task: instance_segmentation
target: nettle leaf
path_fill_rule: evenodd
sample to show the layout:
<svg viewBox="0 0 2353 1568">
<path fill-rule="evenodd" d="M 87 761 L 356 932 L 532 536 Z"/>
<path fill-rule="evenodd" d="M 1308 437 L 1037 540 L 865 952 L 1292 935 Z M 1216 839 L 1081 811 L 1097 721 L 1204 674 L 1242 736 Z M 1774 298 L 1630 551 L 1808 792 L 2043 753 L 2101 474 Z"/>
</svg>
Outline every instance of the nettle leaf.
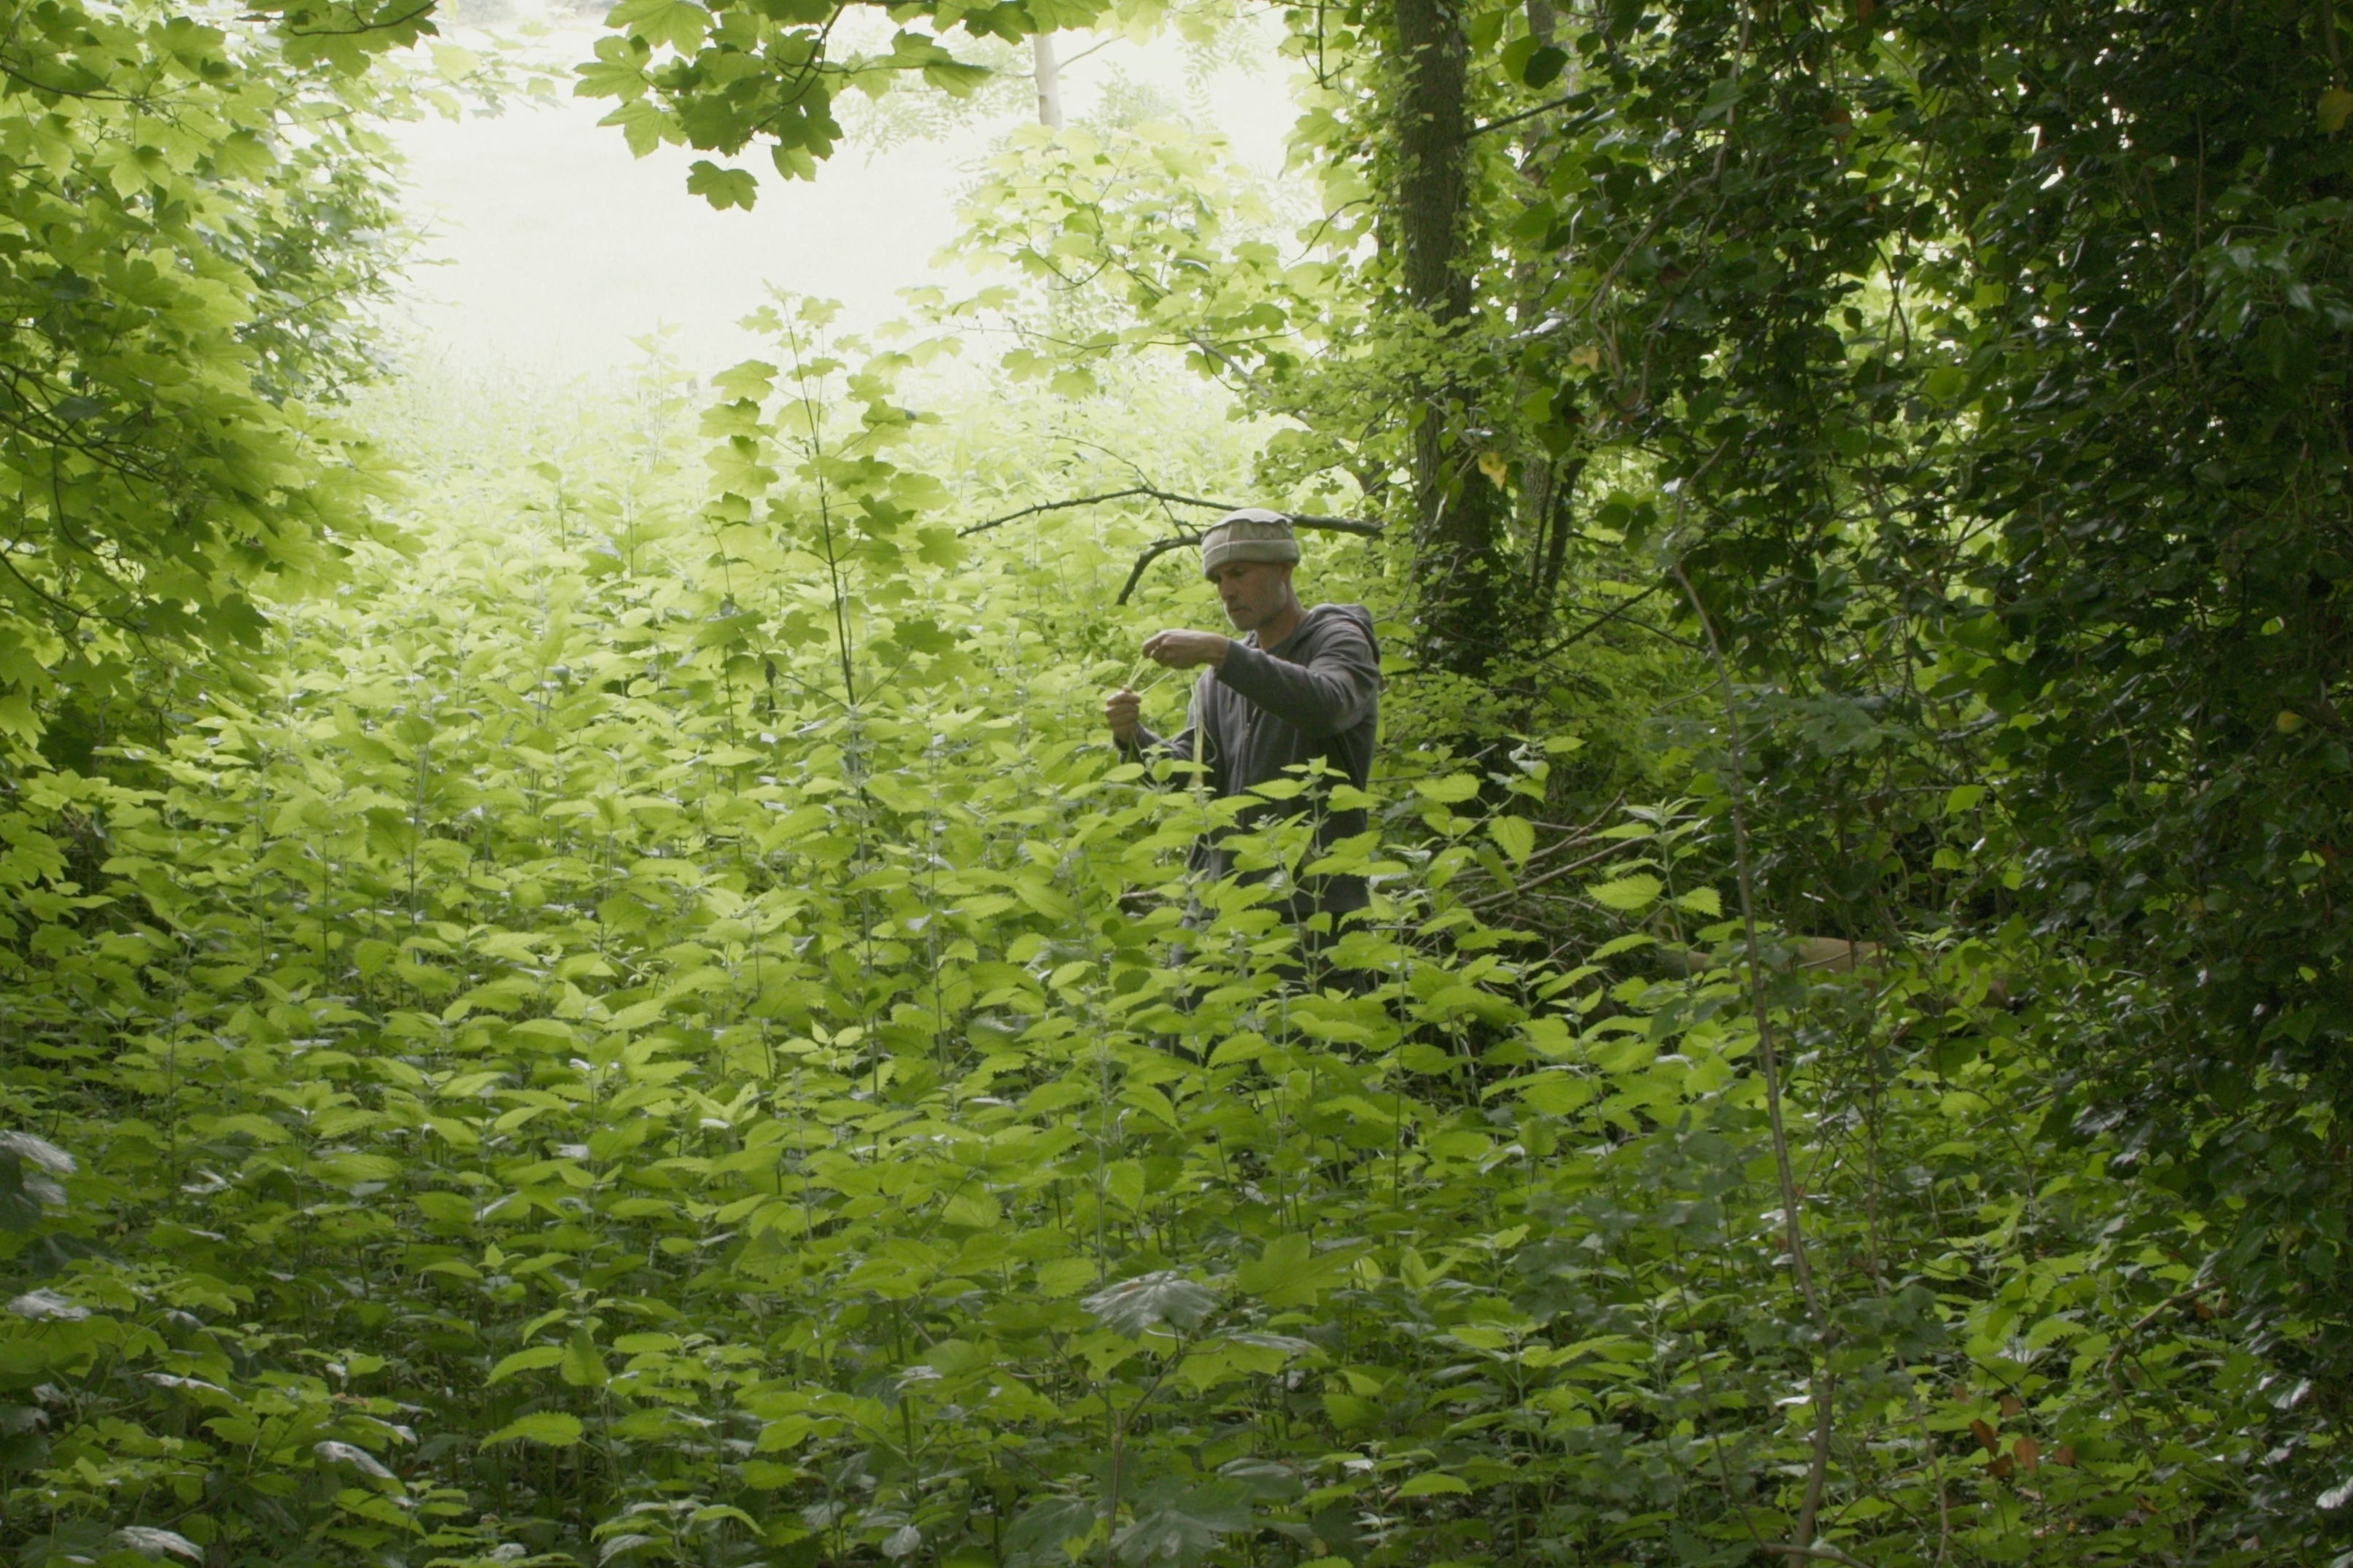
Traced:
<svg viewBox="0 0 2353 1568">
<path fill-rule="evenodd" d="M 1446 1495 L 1469 1495 L 1473 1489 L 1454 1475 L 1432 1471 L 1411 1478 L 1398 1488 L 1396 1495 L 1400 1498 L 1414 1498 Z"/>
<path fill-rule="evenodd" d="M 1470 800 L 1478 795 L 1481 782 L 1474 776 L 1463 773 L 1440 778 L 1416 781 L 1413 785 L 1415 792 L 1429 800 L 1439 804 L 1452 805 Z"/>
<path fill-rule="evenodd" d="M 610 1374 L 593 1334 L 585 1324 L 576 1327 L 560 1353 L 559 1372 L 564 1383 L 579 1387 L 602 1387 L 610 1381 Z"/>
<path fill-rule="evenodd" d="M 1588 885 L 1585 890 L 1588 897 L 1605 909 L 1625 912 L 1635 912 L 1647 909 L 1657 900 L 1663 889 L 1661 879 L 1648 873 L 1638 873 L 1599 883 Z"/>
<path fill-rule="evenodd" d="M 586 1431 L 579 1417 L 565 1413 L 542 1412 L 523 1416 L 493 1432 L 481 1440 L 484 1445 L 518 1441 L 552 1447 L 572 1447 L 582 1441 Z"/>
<path fill-rule="evenodd" d="M 555 1366 L 564 1362 L 567 1352 L 566 1346 L 535 1346 L 512 1353 L 502 1358 L 493 1368 L 487 1381 L 491 1385 L 525 1372 Z"/>
<path fill-rule="evenodd" d="M 1083 1300 L 1082 1307 L 1107 1328 L 1130 1339 L 1140 1338 L 1154 1328 L 1168 1325 L 1186 1332 L 1198 1327 L 1219 1304 L 1214 1291 L 1174 1271 L 1160 1271 L 1114 1284 Z"/>
<path fill-rule="evenodd" d="M 1504 816 L 1490 818 L 1486 825 L 1489 834 L 1514 862 L 1525 861 L 1534 849 L 1535 842 L 1535 831 L 1533 825 L 1522 817 Z"/>
</svg>

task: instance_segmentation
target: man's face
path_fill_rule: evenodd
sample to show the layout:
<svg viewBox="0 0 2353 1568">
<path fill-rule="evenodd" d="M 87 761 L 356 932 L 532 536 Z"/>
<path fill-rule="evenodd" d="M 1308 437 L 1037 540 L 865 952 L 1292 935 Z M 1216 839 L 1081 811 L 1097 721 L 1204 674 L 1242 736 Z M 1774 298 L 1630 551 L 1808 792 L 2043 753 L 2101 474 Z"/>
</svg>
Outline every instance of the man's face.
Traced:
<svg viewBox="0 0 2353 1568">
<path fill-rule="evenodd" d="M 1220 595 L 1229 619 L 1237 630 L 1247 632 L 1258 628 L 1277 615 L 1287 601 L 1293 567 L 1290 563 L 1229 562 L 1219 567 L 1210 578 Z"/>
</svg>

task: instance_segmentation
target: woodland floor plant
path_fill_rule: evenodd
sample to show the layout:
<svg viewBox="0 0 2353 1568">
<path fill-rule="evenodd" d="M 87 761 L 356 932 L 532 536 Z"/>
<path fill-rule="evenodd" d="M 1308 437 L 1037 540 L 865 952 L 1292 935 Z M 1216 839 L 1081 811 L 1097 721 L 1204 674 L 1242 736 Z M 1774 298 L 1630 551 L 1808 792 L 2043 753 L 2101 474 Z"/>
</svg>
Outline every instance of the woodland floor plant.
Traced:
<svg viewBox="0 0 2353 1568">
<path fill-rule="evenodd" d="M 1002 401 L 914 412 L 920 345 L 867 353 L 790 302 L 771 313 L 776 360 L 728 372 L 698 415 L 684 377 L 655 377 L 627 401 L 388 393 L 363 408 L 411 468 L 413 552 L 364 553 L 348 591 L 289 611 L 250 690 L 204 697 L 164 738 L 55 785 L 45 822 L 74 853 L 38 872 L 0 984 L 0 1545 L 16 1562 L 424 1564 L 1741 1563 L 1803 1535 L 1814 1559 L 1873 1563 L 2313 1562 L 2304 1545 L 2239 1532 L 2278 1386 L 2196 1267 L 2198 1226 L 2120 1174 L 2103 1134 L 2049 1132 L 2052 1051 L 2097 1028 L 2059 951 L 1929 932 L 1898 961 L 1845 974 L 1788 969 L 1768 925 L 1752 956 L 1722 845 L 1740 797 L 1724 756 L 1684 763 L 1685 797 L 1625 805 L 1568 790 L 1577 735 L 1541 733 L 1477 766 L 1400 742 L 1373 784 L 1378 831 L 1334 853 L 1376 879 L 1375 918 L 1337 944 L 1362 993 L 1298 984 L 1295 938 L 1267 903 L 1301 855 L 1300 829 L 1261 829 L 1245 861 L 1272 882 L 1189 882 L 1183 847 L 1230 809 L 1112 753 L 1092 712 L 1138 630 L 1209 609 L 1173 572 L 1126 609 L 1107 603 L 1150 521 L 1116 511 L 1042 516 L 1017 545 L 960 545 L 955 492 L 981 466 L 1017 506 L 1074 478 L 1070 439 L 1008 452 Z M 1247 437 L 1208 408 L 1187 484 L 1230 482 Z"/>
</svg>

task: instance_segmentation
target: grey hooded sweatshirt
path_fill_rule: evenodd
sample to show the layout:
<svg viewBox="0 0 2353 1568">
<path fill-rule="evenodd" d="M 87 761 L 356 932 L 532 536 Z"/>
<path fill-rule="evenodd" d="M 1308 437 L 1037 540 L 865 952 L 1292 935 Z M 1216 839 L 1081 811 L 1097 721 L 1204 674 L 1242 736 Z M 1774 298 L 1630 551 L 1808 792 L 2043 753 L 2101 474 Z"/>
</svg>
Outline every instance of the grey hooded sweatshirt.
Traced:
<svg viewBox="0 0 2353 1568">
<path fill-rule="evenodd" d="M 1376 736 L 1380 676 L 1371 615 L 1360 605 L 1320 605 L 1309 609 L 1290 637 L 1271 648 L 1260 648 L 1254 631 L 1237 643 L 1219 667 L 1204 670 L 1193 689 L 1187 730 L 1166 740 L 1147 731 L 1138 733 L 1136 750 L 1207 765 L 1208 790 L 1222 798 L 1283 776 L 1285 768 L 1319 758 L 1360 790 L 1367 784 Z M 1293 918 L 1322 911 L 1337 917 L 1368 903 L 1367 889 L 1361 876 L 1322 877 L 1293 901 Z M 1317 849 L 1367 829 L 1365 810 L 1319 811 L 1314 841 Z M 1195 847 L 1193 864 L 1209 877 L 1230 871 L 1230 855 L 1207 838 Z M 1298 803 L 1271 803 L 1241 818 L 1299 810 Z"/>
</svg>

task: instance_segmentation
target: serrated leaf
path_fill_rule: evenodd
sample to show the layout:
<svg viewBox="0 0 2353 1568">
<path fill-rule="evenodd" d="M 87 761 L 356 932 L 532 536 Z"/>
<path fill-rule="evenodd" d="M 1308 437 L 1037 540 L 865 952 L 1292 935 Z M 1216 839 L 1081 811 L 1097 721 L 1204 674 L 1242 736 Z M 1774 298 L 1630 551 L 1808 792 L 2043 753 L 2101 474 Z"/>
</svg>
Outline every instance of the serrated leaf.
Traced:
<svg viewBox="0 0 2353 1568">
<path fill-rule="evenodd" d="M 1441 1472 L 1428 1472 L 1410 1479 L 1397 1489 L 1399 1498 L 1413 1498 L 1441 1495 L 1468 1495 L 1473 1489 L 1458 1477 Z"/>
<path fill-rule="evenodd" d="M 541 1369 L 560 1364 L 566 1353 L 565 1348 L 557 1346 L 534 1346 L 509 1354 L 497 1363 L 486 1382 L 493 1385 L 510 1377 L 524 1372 Z"/>
<path fill-rule="evenodd" d="M 1647 873 L 1638 873 L 1589 886 L 1585 889 L 1588 897 L 1603 908 L 1624 912 L 1635 912 L 1648 908 L 1657 900 L 1664 886 L 1658 878 Z"/>
<path fill-rule="evenodd" d="M 118 1546 L 150 1557 L 176 1556 L 201 1563 L 205 1554 L 202 1549 L 187 1538 L 174 1531 L 155 1526 L 124 1526 L 114 1531 L 111 1539 Z"/>
<path fill-rule="evenodd" d="M 1684 911 L 1703 915 L 1713 919 L 1721 917 L 1723 912 L 1720 897 L 1714 888 L 1701 887 L 1678 895 L 1673 900 L 1675 907 Z"/>
<path fill-rule="evenodd" d="M 1196 1486 L 1176 1479 L 1162 1479 L 1140 1489 L 1134 1498 L 1132 1522 L 1113 1535 L 1110 1543 L 1116 1559 L 1130 1565 L 1196 1563 L 1216 1549 L 1220 1536 L 1250 1530 L 1252 1524 L 1247 1489 L 1228 1479 Z"/>
<path fill-rule="evenodd" d="M 313 1451 L 319 1458 L 332 1463 L 348 1464 L 366 1475 L 382 1479 L 396 1479 L 394 1473 L 367 1451 L 351 1443 L 335 1440 L 325 1440 L 313 1445 Z"/>
<path fill-rule="evenodd" d="M 572 1447 L 582 1441 L 585 1431 L 579 1417 L 565 1413 L 543 1412 L 523 1416 L 481 1439 L 484 1446 L 512 1441 L 522 1441 L 552 1447 Z"/>
<path fill-rule="evenodd" d="M 1063 1567 L 1069 1563 L 1068 1547 L 1091 1536 L 1101 1515 L 1101 1507 L 1086 1498 L 1051 1498 L 1030 1505 L 1015 1519 L 1004 1540 L 1008 1564 Z"/>
<path fill-rule="evenodd" d="M 1085 1310 L 1111 1331 L 1134 1340 L 1164 1323 L 1186 1331 L 1198 1327 L 1219 1303 L 1215 1292 L 1175 1271 L 1158 1271 L 1110 1286 L 1082 1302 Z"/>
<path fill-rule="evenodd" d="M 585 1324 L 576 1327 L 563 1349 L 558 1365 L 559 1374 L 565 1384 L 577 1387 L 602 1387 L 609 1382 L 610 1374 L 591 1331 Z"/>
<path fill-rule="evenodd" d="M 43 1139 L 21 1131 L 0 1131 L 0 1152 L 11 1153 L 56 1175 L 69 1175 L 76 1173 L 78 1167 L 73 1156 Z"/>
<path fill-rule="evenodd" d="M 1343 1280 L 1354 1260 L 1354 1254 L 1327 1253 L 1317 1256 L 1308 1237 L 1292 1233 L 1268 1242 L 1258 1258 L 1241 1265 L 1234 1274 L 1237 1288 L 1273 1307 L 1283 1308 L 1307 1305 Z"/>
<path fill-rule="evenodd" d="M 1489 819 L 1486 826 L 1489 834 L 1514 862 L 1524 862 L 1535 848 L 1535 832 L 1533 825 L 1523 817 L 1500 816 Z"/>
<path fill-rule="evenodd" d="M 689 194 L 702 196 L 714 209 L 724 210 L 734 206 L 749 211 L 754 206 L 758 194 L 756 178 L 746 171 L 724 168 L 708 160 L 698 160 L 691 167 L 686 184 Z"/>
</svg>

